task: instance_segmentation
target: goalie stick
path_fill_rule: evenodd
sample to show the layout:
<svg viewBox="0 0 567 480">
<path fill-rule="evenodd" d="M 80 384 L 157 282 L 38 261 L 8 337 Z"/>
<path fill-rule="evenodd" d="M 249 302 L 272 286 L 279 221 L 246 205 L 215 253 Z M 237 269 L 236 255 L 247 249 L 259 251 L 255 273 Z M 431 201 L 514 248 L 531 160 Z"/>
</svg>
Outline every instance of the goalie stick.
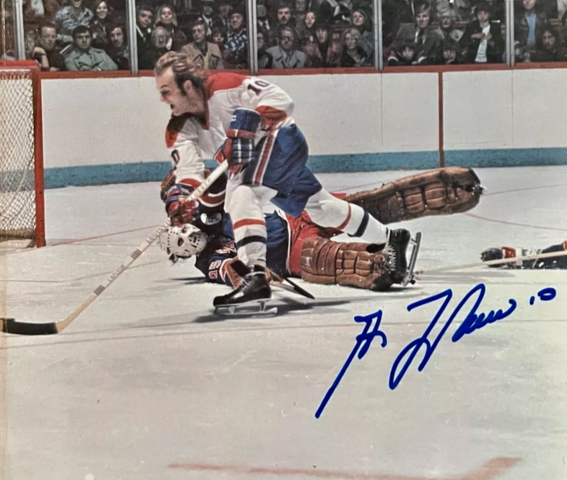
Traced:
<svg viewBox="0 0 567 480">
<path fill-rule="evenodd" d="M 441 267 L 428 270 L 417 271 L 416 275 L 430 274 L 433 273 L 458 270 L 482 266 L 501 265 L 510 264 L 523 261 L 549 258 L 567 256 L 567 250 L 562 252 L 553 252 L 542 254 L 536 254 L 503 259 L 493 260 L 452 266 Z"/>
<path fill-rule="evenodd" d="M 84 302 L 65 318 L 59 322 L 43 323 L 35 323 L 21 322 L 11 318 L 0 318 L 3 332 L 22 335 L 41 335 L 56 334 L 62 331 L 67 327 L 95 300 L 135 261 L 141 256 L 143 252 L 156 241 L 160 234 L 169 228 L 170 224 L 170 220 L 169 219 L 160 226 L 135 250 L 131 253 L 113 273 L 90 294 Z M 225 161 L 219 165 L 199 187 L 188 197 L 188 201 L 196 200 L 228 169 L 228 163 Z"/>
</svg>

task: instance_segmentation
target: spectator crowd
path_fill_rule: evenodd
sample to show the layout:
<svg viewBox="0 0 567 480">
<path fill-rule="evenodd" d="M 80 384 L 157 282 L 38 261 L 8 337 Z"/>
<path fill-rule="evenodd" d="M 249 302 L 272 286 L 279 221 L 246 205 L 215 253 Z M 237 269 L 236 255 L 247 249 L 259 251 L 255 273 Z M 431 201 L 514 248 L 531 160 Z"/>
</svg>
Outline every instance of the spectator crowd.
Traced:
<svg viewBox="0 0 567 480">
<path fill-rule="evenodd" d="M 372 0 L 257 0 L 257 56 L 259 69 L 332 68 L 369 67 L 374 66 L 375 44 Z M 383 56 L 385 65 L 396 66 L 501 63 L 505 62 L 506 6 L 503 0 L 382 0 Z M 100 71 L 130 68 L 130 53 L 124 0 L 24 0 L 25 45 L 27 58 L 36 60 L 44 71 Z M 249 69 L 248 58 L 249 39 L 246 5 L 235 0 L 172 0 L 171 5 L 154 0 L 139 0 L 136 10 L 136 36 L 139 70 L 152 69 L 160 56 L 171 50 L 182 50 L 206 69 Z M 514 0 L 514 54 L 517 62 L 542 62 L 567 61 L 566 34 L 567 0 Z"/>
<path fill-rule="evenodd" d="M 498 0 L 487 1 L 461 0 L 385 0 L 383 5 L 385 60 L 389 66 L 505 63 L 506 2 Z M 567 0 L 514 0 L 514 54 L 516 62 L 540 62 L 567 61 L 566 38 Z"/>
</svg>

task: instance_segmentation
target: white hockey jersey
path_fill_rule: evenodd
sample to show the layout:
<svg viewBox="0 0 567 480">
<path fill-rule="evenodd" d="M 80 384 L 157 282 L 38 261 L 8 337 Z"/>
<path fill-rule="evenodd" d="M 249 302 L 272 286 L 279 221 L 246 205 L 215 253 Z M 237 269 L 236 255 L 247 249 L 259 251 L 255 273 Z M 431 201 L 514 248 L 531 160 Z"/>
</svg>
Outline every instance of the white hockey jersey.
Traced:
<svg viewBox="0 0 567 480">
<path fill-rule="evenodd" d="M 190 114 L 172 118 L 168 125 L 166 133 L 166 143 L 171 156 L 176 176 L 176 183 L 184 183 L 197 188 L 204 179 L 204 166 L 203 159 L 212 159 L 226 139 L 226 132 L 229 128 L 233 113 L 238 107 L 256 110 L 262 116 L 262 123 L 255 142 L 258 142 L 271 131 L 295 123 L 292 116 L 294 105 L 292 99 L 280 88 L 263 80 L 231 73 L 220 72 L 210 76 L 205 85 L 206 92 L 208 97 L 205 126 Z M 201 198 L 201 203 L 211 206 L 224 200 L 224 193 L 221 198 L 210 198 L 206 195 Z"/>
</svg>

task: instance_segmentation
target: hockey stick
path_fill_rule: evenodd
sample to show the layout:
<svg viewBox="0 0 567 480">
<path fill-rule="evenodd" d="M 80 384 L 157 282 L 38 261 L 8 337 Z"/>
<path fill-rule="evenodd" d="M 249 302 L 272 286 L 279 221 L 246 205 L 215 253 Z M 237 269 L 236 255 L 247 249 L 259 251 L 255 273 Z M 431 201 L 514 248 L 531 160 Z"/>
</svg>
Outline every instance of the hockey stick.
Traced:
<svg viewBox="0 0 567 480">
<path fill-rule="evenodd" d="M 283 277 L 277 274 L 271 270 L 269 270 L 270 274 L 271 274 L 275 281 L 279 283 L 278 287 L 298 294 L 310 299 L 315 300 L 315 297 L 309 292 L 298 285 L 287 277 Z M 287 285 L 283 282 L 286 282 L 290 285 Z"/>
<path fill-rule="evenodd" d="M 533 260 L 558 257 L 567 256 L 567 250 L 562 252 L 552 252 L 544 254 L 536 254 L 504 259 L 493 260 L 482 262 L 478 262 L 453 266 L 440 267 L 428 270 L 424 270 L 416 272 L 417 275 L 427 274 L 440 272 L 458 270 L 483 266 L 511 264 L 528 260 Z"/>
<path fill-rule="evenodd" d="M 137 249 L 132 252 L 112 274 L 91 293 L 83 303 L 64 319 L 58 322 L 46 323 L 30 323 L 17 321 L 12 318 L 0 318 L 2 325 L 2 331 L 6 333 L 25 335 L 39 335 L 56 334 L 62 331 L 92 303 L 96 299 L 135 261 L 140 257 L 145 250 L 155 242 L 162 232 L 166 231 L 170 225 L 170 220 L 168 219 L 151 234 Z M 228 169 L 228 163 L 225 161 L 217 167 L 201 185 L 188 197 L 188 201 L 196 200 Z"/>
</svg>

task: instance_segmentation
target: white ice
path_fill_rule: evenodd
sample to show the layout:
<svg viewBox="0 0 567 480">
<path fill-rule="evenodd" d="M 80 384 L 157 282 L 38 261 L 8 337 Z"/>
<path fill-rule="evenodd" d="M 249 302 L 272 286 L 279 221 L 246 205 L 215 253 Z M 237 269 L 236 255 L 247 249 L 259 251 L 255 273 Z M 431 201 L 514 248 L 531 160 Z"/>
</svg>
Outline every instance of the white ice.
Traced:
<svg viewBox="0 0 567 480">
<path fill-rule="evenodd" d="M 221 320 L 212 316 L 212 297 L 229 291 L 227 287 L 206 284 L 191 263 L 171 266 L 158 246 L 153 246 L 61 334 L 43 337 L 0 336 L 0 398 L 0 462 L 4 480 L 318 479 L 441 480 L 564 480 L 567 476 L 567 300 L 566 271 L 523 271 L 480 268 L 423 276 L 415 286 L 381 293 L 298 282 L 317 296 L 322 305 L 310 307 L 285 292 L 275 294 L 281 312 L 277 317 Z M 0 313 L 22 321 L 49 322 L 61 320 L 74 310 L 165 218 L 156 183 L 47 190 L 46 194 L 47 248 L 9 253 L 1 258 Z M 567 167 L 476 170 L 488 191 L 477 208 L 466 214 L 423 219 L 403 224 L 412 231 L 424 232 L 418 270 L 478 261 L 483 248 L 504 245 L 542 248 L 567 239 Z M 388 380 L 394 360 L 408 343 L 422 335 L 439 307 L 435 304 L 407 312 L 407 304 L 451 288 L 454 292 L 452 307 L 474 286 L 482 282 L 488 291 L 479 311 L 507 309 L 511 298 L 519 303 L 512 316 L 478 330 L 455 343 L 450 340 L 465 314 L 455 319 L 422 372 L 416 370 L 425 352 L 421 349 L 397 389 L 390 390 Z M 352 350 L 362 328 L 352 318 L 381 310 L 388 343 L 384 349 L 377 338 L 363 359 L 354 359 L 320 419 L 313 415 Z M 330 191 L 355 192 L 413 172 L 386 172 L 318 175 Z M 529 298 L 548 286 L 558 290 L 555 300 L 529 305 Z M 432 341 L 448 318 L 448 311 L 430 337 Z"/>
</svg>

